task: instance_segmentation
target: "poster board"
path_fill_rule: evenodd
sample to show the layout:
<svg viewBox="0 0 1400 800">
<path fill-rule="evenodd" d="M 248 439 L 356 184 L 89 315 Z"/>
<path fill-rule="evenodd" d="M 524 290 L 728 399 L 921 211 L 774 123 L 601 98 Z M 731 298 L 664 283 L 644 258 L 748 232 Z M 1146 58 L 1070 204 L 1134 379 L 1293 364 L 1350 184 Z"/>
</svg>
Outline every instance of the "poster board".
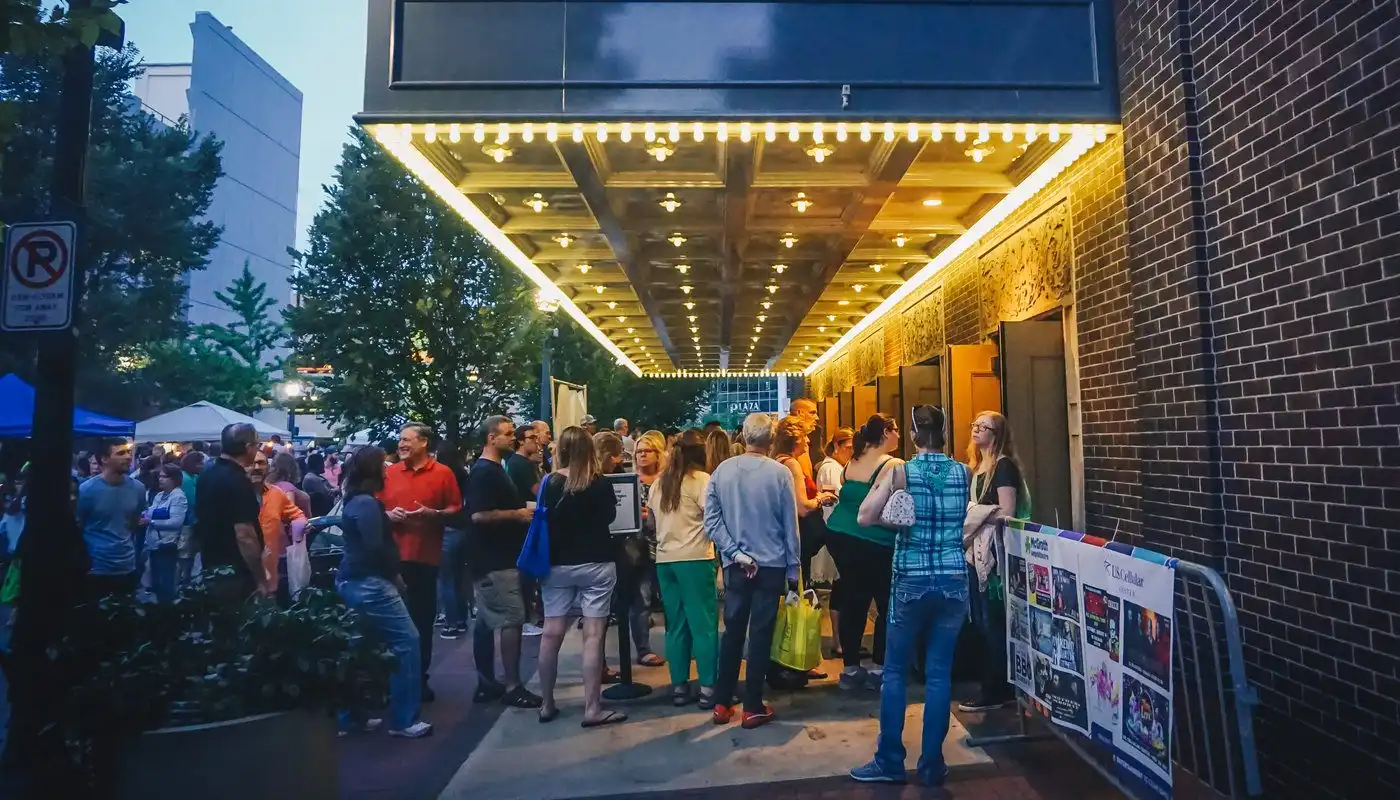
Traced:
<svg viewBox="0 0 1400 800">
<path fill-rule="evenodd" d="M 604 476 L 612 485 L 617 504 L 617 515 L 609 527 L 611 533 L 616 536 L 634 534 L 641 531 L 641 507 L 638 475 L 634 473 L 619 473 Z"/>
<path fill-rule="evenodd" d="M 1163 798 L 1172 797 L 1172 673 L 1174 637 L 1174 562 L 1169 559 L 1150 560 L 1088 542 L 1079 534 L 1027 523 L 1009 522 L 1004 530 L 1001 573 L 1007 577 L 1008 673 L 1016 686 L 1045 710 L 1053 722 L 1084 734 L 1110 751 L 1120 774 Z"/>
</svg>

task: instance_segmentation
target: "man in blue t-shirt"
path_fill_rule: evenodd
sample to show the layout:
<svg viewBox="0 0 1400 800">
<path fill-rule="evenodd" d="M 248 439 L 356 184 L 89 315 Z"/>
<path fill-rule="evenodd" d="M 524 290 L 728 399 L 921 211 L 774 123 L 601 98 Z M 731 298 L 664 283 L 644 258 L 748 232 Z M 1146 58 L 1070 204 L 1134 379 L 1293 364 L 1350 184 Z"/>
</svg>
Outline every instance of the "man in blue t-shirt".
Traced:
<svg viewBox="0 0 1400 800">
<path fill-rule="evenodd" d="M 90 595 L 95 598 L 111 594 L 133 593 L 137 585 L 135 533 L 139 526 L 141 514 L 146 504 L 146 491 L 143 485 L 128 475 L 132 459 L 132 444 L 119 440 L 104 442 L 97 453 L 101 471 L 83 483 L 79 490 L 77 515 L 91 563 L 88 579 Z"/>
</svg>

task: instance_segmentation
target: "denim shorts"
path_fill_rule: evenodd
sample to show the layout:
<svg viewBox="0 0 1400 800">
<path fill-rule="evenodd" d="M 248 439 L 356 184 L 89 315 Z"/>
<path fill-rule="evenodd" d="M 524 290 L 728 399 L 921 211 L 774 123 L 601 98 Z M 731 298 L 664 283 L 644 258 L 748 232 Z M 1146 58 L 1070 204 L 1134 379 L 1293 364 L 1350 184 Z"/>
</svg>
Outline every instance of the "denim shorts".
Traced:
<svg viewBox="0 0 1400 800">
<path fill-rule="evenodd" d="M 552 566 L 548 576 L 540 583 L 545 615 L 548 619 L 582 614 L 586 618 L 605 618 L 610 614 L 612 593 L 616 584 L 616 565 L 610 561 L 576 565 Z"/>
</svg>

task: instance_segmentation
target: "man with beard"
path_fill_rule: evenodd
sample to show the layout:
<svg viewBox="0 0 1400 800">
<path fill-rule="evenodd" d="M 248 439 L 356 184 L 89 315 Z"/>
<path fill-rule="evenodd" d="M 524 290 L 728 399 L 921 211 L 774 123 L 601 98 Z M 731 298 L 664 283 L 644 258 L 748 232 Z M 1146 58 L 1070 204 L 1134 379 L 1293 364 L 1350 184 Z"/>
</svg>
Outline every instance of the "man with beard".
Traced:
<svg viewBox="0 0 1400 800">
<path fill-rule="evenodd" d="M 433 644 L 433 627 L 437 604 L 438 571 L 441 559 L 446 518 L 461 511 L 462 499 L 456 476 L 450 468 L 437 462 L 429 450 L 433 433 L 429 427 L 420 423 L 408 423 L 401 431 L 397 448 L 398 462 L 386 470 L 384 489 L 379 496 L 393 525 L 393 535 L 400 552 L 400 574 L 406 586 L 404 598 L 410 617 L 418 631 L 423 676 L 422 703 L 432 702 L 435 696 L 428 684 Z"/>
<path fill-rule="evenodd" d="M 502 465 L 515 451 L 516 443 L 514 422 L 504 416 L 492 416 L 485 421 L 485 447 L 467 476 L 466 506 L 470 527 L 468 564 L 472 571 L 478 611 L 474 641 L 474 655 L 479 681 L 473 702 L 498 702 L 517 708 L 539 708 L 543 699 L 524 688 L 520 674 L 521 641 L 526 611 L 517 563 L 533 513 Z M 494 674 L 493 631 L 499 632 L 504 681 L 497 681 Z"/>
</svg>

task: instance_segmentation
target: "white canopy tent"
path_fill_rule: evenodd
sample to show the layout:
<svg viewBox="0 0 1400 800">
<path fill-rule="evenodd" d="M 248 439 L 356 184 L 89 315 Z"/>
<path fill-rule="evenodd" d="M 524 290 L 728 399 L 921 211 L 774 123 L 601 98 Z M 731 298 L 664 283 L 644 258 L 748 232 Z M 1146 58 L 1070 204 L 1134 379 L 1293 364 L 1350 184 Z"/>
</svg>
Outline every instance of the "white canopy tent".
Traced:
<svg viewBox="0 0 1400 800">
<path fill-rule="evenodd" d="M 135 441 L 139 443 L 150 442 L 179 442 L 218 441 L 225 426 L 235 423 L 245 423 L 253 425 L 261 439 L 265 440 L 275 434 L 290 442 L 290 433 L 282 428 L 205 401 L 201 401 L 177 410 L 165 413 L 137 423 L 135 429 Z"/>
</svg>

